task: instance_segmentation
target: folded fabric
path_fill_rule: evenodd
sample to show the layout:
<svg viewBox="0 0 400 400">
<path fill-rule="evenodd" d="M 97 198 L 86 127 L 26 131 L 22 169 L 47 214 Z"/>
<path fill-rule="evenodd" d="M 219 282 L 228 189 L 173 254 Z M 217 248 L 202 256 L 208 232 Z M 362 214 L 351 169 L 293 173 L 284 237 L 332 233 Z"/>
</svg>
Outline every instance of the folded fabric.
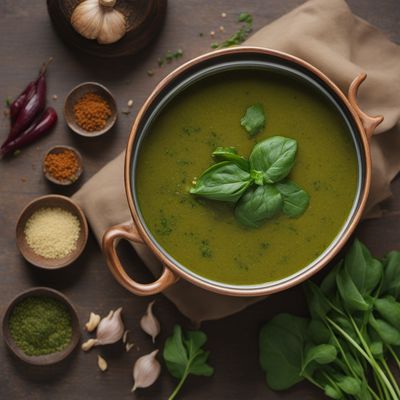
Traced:
<svg viewBox="0 0 400 400">
<path fill-rule="evenodd" d="M 257 32 L 243 44 L 280 50 L 302 58 L 320 69 L 338 85 L 346 93 L 350 83 L 361 70 L 367 72 L 368 77 L 359 92 L 359 103 L 363 110 L 373 115 L 384 114 L 385 120 L 376 131 L 371 144 L 373 170 L 371 191 L 367 206 L 367 216 L 378 216 L 381 212 L 378 204 L 390 195 L 390 182 L 400 170 L 400 76 L 399 72 L 400 60 L 400 47 L 391 42 L 385 35 L 363 20 L 353 15 L 344 0 L 310 0 Z M 131 218 L 125 194 L 123 178 L 124 170 L 124 154 L 121 154 L 90 179 L 73 197 L 84 210 L 95 235 L 100 243 L 106 228 L 127 221 Z M 195 286 L 182 279 L 164 293 L 186 317 L 197 323 L 206 320 L 217 319 L 237 312 L 262 298 L 234 298 L 211 293 Z M 156 276 L 161 272 L 161 265 L 155 257 L 144 245 L 132 244 L 138 254 L 152 273 Z"/>
</svg>

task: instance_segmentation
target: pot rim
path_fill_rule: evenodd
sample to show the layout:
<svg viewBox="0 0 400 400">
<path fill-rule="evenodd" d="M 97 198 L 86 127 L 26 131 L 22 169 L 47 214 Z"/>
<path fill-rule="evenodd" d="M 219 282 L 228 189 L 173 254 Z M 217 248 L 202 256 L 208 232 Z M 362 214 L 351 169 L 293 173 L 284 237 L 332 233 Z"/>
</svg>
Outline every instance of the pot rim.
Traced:
<svg viewBox="0 0 400 400">
<path fill-rule="evenodd" d="M 132 126 L 127 145 L 125 157 L 125 169 L 124 173 L 125 189 L 129 207 L 135 225 L 144 242 L 152 252 L 165 266 L 184 279 L 204 289 L 220 294 L 245 297 L 268 295 L 288 289 L 303 282 L 318 272 L 334 258 L 347 242 L 360 220 L 366 204 L 371 182 L 371 158 L 369 141 L 363 125 L 357 113 L 343 92 L 321 71 L 309 63 L 295 56 L 279 51 L 266 48 L 251 46 L 239 46 L 226 49 L 216 50 L 197 57 L 188 61 L 171 72 L 158 83 L 139 111 Z M 361 155 L 364 159 L 363 180 L 358 196 L 358 203 L 354 205 L 349 215 L 351 219 L 344 231 L 338 232 L 340 236 L 328 252 L 313 265 L 304 266 L 300 271 L 279 281 L 267 282 L 255 285 L 232 285 L 212 281 L 185 270 L 173 262 L 161 252 L 157 245 L 148 234 L 142 222 L 135 204 L 132 187 L 132 173 L 131 164 L 135 141 L 142 120 L 160 93 L 164 89 L 179 76 L 193 67 L 202 62 L 215 59 L 228 54 L 255 54 L 276 57 L 296 64 L 306 69 L 319 79 L 336 95 L 351 117 L 359 140 Z"/>
</svg>

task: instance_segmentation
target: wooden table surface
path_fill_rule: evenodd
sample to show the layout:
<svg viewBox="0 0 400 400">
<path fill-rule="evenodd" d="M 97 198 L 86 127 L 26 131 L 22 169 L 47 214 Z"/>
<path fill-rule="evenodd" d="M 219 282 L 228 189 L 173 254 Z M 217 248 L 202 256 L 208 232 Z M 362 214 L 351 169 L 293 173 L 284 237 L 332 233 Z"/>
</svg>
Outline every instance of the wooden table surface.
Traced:
<svg viewBox="0 0 400 400">
<path fill-rule="evenodd" d="M 178 64 L 178 61 L 158 70 L 156 60 L 168 50 L 184 49 L 184 56 L 179 63 L 209 50 L 211 41 L 208 33 L 223 24 L 227 34 L 237 29 L 236 18 L 241 10 L 253 13 L 255 30 L 299 5 L 303 0 L 217 0 L 206 2 L 197 0 L 170 0 L 166 22 L 162 32 L 154 44 L 141 55 L 131 59 L 113 60 L 97 60 L 77 53 L 66 47 L 55 34 L 48 18 L 45 1 L 19 0 L 0 0 L 0 100 L 17 95 L 37 73 L 39 65 L 51 55 L 55 58 L 48 75 L 48 102 L 58 110 L 60 120 L 55 132 L 12 159 L 0 162 L 0 317 L 3 313 L 7 304 L 18 292 L 33 286 L 49 286 L 64 292 L 77 306 L 82 324 L 91 310 L 103 314 L 123 305 L 126 324 L 133 332 L 133 338 L 140 349 L 127 353 L 118 346 L 100 349 L 109 364 L 109 371 L 102 373 L 96 368 L 97 350 L 87 354 L 77 350 L 65 363 L 48 368 L 31 368 L 18 361 L 0 344 L 0 399 L 70 399 L 165 399 L 176 383 L 164 369 L 160 380 L 151 388 L 130 394 L 132 364 L 139 356 L 148 352 L 153 348 L 150 340 L 139 329 L 138 322 L 149 300 L 131 295 L 111 277 L 93 235 L 89 239 L 87 249 L 77 263 L 64 271 L 46 272 L 31 266 L 21 258 L 15 244 L 15 224 L 20 211 L 31 200 L 40 195 L 56 192 L 71 195 L 75 189 L 61 190 L 51 186 L 43 179 L 40 166 L 43 152 L 54 144 L 67 144 L 78 147 L 84 157 L 85 171 L 81 184 L 124 149 L 134 114 L 158 81 Z M 299 288 L 275 296 L 249 308 L 241 313 L 222 320 L 205 323 L 203 327 L 209 338 L 207 346 L 211 351 L 210 363 L 215 367 L 215 375 L 211 378 L 190 377 L 181 394 L 181 399 L 321 399 L 323 395 L 304 383 L 288 393 L 278 394 L 268 391 L 258 364 L 257 336 L 260 325 L 277 312 L 285 310 L 304 313 L 304 301 Z M 79 138 L 66 129 L 62 115 L 63 100 L 70 89 L 78 83 L 89 80 L 102 82 L 115 94 L 121 111 L 129 99 L 135 100 L 131 115 L 120 115 L 117 127 L 108 135 L 95 139 Z M 400 179 L 393 184 L 394 197 L 384 204 L 389 211 L 384 218 L 363 222 L 358 229 L 358 236 L 379 256 L 390 250 L 400 248 Z M 400 0 L 348 0 L 354 12 L 382 29 L 396 42 L 400 43 Z M 159 296 L 155 308 L 162 325 L 162 334 L 158 342 L 162 344 L 176 322 L 191 326 L 163 296 Z M 127 247 L 123 245 L 122 254 L 135 264 L 136 275 L 144 279 L 150 279 L 141 263 Z M 3 139 L 8 129 L 7 117 L 0 117 L 0 134 Z M 148 77 L 146 71 L 156 69 L 154 77 Z M 227 12 L 227 17 L 222 20 L 220 12 Z M 59 97 L 56 101 L 51 98 L 54 93 Z"/>
</svg>

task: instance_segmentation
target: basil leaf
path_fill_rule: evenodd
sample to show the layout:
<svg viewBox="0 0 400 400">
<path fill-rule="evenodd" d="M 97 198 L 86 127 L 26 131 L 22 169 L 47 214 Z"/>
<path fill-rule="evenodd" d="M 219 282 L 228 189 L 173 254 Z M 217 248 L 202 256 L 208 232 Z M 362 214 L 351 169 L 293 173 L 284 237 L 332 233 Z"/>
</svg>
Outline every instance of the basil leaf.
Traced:
<svg viewBox="0 0 400 400">
<path fill-rule="evenodd" d="M 163 352 L 163 357 L 168 370 L 172 376 L 181 380 L 174 392 L 175 396 L 177 393 L 189 374 L 200 376 L 211 376 L 215 370 L 207 363 L 209 353 L 202 348 L 207 340 L 207 336 L 201 331 L 189 331 L 184 335 L 180 326 L 176 325 L 174 328 L 173 335 L 166 340 Z"/>
<path fill-rule="evenodd" d="M 206 170 L 198 179 L 194 187 L 190 189 L 190 193 L 214 200 L 233 202 L 237 201 L 251 184 L 251 178 L 249 173 L 241 169 L 237 164 L 227 161 L 215 164 Z"/>
<path fill-rule="evenodd" d="M 214 157 L 223 161 L 230 161 L 236 163 L 239 167 L 245 171 L 249 172 L 250 170 L 250 165 L 248 160 L 247 160 L 243 157 L 237 154 L 237 150 L 233 147 L 217 147 L 212 154 Z"/>
<path fill-rule="evenodd" d="M 302 189 L 293 182 L 289 180 L 285 180 L 285 181 L 277 183 L 275 187 L 281 193 L 283 200 L 283 211 L 287 216 L 292 217 L 297 217 L 304 213 L 307 208 L 309 204 L 310 199 L 308 194 Z"/>
<path fill-rule="evenodd" d="M 391 295 L 397 298 L 400 297 L 400 251 L 392 251 L 385 256 L 384 262 L 384 274 L 382 286 L 382 293 Z"/>
<path fill-rule="evenodd" d="M 265 219 L 274 217 L 281 209 L 282 205 L 282 197 L 281 195 L 274 186 L 266 184 L 267 185 L 248 188 L 248 190 L 239 201 L 235 209 L 235 218 L 242 224 L 249 227 L 259 227 Z"/>
<path fill-rule="evenodd" d="M 273 318 L 262 327 L 259 338 L 260 356 L 260 363 L 262 368 L 266 374 L 266 379 L 269 387 L 274 390 L 286 390 L 304 379 L 300 374 L 303 357 L 303 349 L 307 332 L 307 320 L 302 318 L 287 314 L 279 314 Z"/>
<path fill-rule="evenodd" d="M 241 125 L 245 128 L 248 133 L 250 137 L 252 137 L 259 133 L 265 126 L 265 117 L 264 110 L 262 105 L 258 103 L 254 105 L 247 108 L 245 115 L 241 119 Z"/>
<path fill-rule="evenodd" d="M 400 332 L 395 328 L 391 325 L 384 321 L 379 319 L 375 319 L 372 313 L 369 317 L 369 322 L 372 327 L 378 334 L 381 338 L 384 343 L 388 345 L 400 346 Z"/>
<path fill-rule="evenodd" d="M 296 140 L 279 136 L 275 136 L 258 143 L 253 149 L 250 156 L 250 168 L 264 173 L 264 179 L 266 183 L 273 183 L 278 182 L 285 178 L 290 172 L 293 167 L 297 150 L 297 144 Z"/>
</svg>

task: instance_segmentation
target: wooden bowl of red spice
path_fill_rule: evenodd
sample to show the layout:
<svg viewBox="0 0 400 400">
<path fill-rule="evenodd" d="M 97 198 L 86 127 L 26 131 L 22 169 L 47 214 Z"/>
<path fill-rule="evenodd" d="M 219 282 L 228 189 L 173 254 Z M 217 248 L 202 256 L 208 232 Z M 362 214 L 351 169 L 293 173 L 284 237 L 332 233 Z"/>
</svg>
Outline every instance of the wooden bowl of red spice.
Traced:
<svg viewBox="0 0 400 400">
<path fill-rule="evenodd" d="M 83 162 L 80 153 L 72 147 L 64 145 L 59 145 L 51 148 L 44 154 L 42 165 L 43 173 L 46 178 L 53 183 L 65 186 L 70 185 L 77 181 L 83 172 Z"/>
<path fill-rule="evenodd" d="M 110 91 L 104 86 L 98 83 L 92 82 L 87 82 L 79 85 L 72 89 L 67 96 L 64 107 L 64 113 L 65 119 L 70 129 L 81 136 L 90 137 L 94 137 L 102 135 L 110 130 L 116 122 L 118 113 L 115 100 Z"/>
</svg>

